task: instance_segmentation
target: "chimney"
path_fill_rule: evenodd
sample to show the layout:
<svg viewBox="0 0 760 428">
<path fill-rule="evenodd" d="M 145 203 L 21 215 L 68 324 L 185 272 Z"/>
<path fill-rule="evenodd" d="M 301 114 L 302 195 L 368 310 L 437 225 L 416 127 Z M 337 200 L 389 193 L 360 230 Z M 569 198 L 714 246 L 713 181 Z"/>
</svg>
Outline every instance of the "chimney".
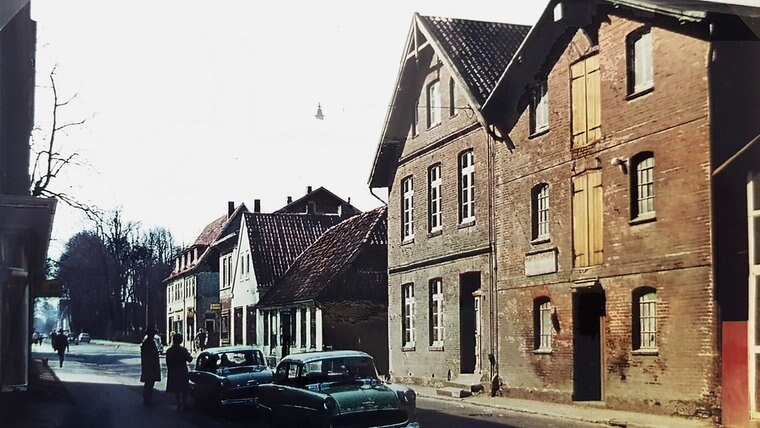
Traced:
<svg viewBox="0 0 760 428">
<path fill-rule="evenodd" d="M 306 193 L 306 194 L 310 194 L 312 191 L 312 186 L 307 186 Z"/>
<path fill-rule="evenodd" d="M 287 204 L 291 204 L 293 200 L 292 201 L 292 196 L 287 196 Z"/>
<path fill-rule="evenodd" d="M 259 213 L 261 212 L 260 203 L 261 201 L 258 199 L 254 199 L 254 211 L 255 213 Z"/>
<path fill-rule="evenodd" d="M 235 206 L 234 201 L 228 201 L 228 218 L 231 217 L 235 209 Z"/>
</svg>

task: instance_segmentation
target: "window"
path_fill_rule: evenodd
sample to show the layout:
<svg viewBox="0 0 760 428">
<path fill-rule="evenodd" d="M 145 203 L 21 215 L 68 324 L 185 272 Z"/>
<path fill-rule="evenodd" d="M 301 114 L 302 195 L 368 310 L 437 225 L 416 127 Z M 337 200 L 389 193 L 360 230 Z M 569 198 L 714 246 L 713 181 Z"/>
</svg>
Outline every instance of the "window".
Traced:
<svg viewBox="0 0 760 428">
<path fill-rule="evenodd" d="M 414 298 L 414 284 L 404 284 L 402 287 L 402 344 L 404 348 L 413 348 L 415 345 L 414 322 L 414 307 L 415 303 Z"/>
<path fill-rule="evenodd" d="M 311 310 L 310 325 L 310 336 L 311 344 L 310 349 L 317 349 L 317 327 L 316 308 L 313 307 Z"/>
<path fill-rule="evenodd" d="M 552 327 L 553 329 L 552 318 L 552 309 L 550 300 L 545 297 L 535 299 L 534 304 L 534 350 L 539 351 L 551 351 Z"/>
<path fill-rule="evenodd" d="M 253 304 L 246 307 L 246 344 L 250 345 L 253 344 L 257 344 L 257 328 L 256 323 L 257 319 L 256 310 Z"/>
<path fill-rule="evenodd" d="M 657 297 L 656 290 L 650 287 L 643 287 L 634 291 L 633 296 L 633 334 L 632 341 L 634 350 L 657 350 Z"/>
<path fill-rule="evenodd" d="M 582 267 L 601 264 L 603 260 L 602 219 L 602 184 L 600 171 L 592 171 L 573 178 L 572 184 L 573 236 L 574 267 Z"/>
<path fill-rule="evenodd" d="M 273 347 L 278 345 L 277 334 L 277 311 L 269 311 L 269 323 L 270 343 L 272 347 Z"/>
<path fill-rule="evenodd" d="M 456 115 L 456 89 L 455 80 L 452 78 L 450 78 L 449 83 L 449 117 Z"/>
<path fill-rule="evenodd" d="M 430 291 L 429 314 L 430 346 L 443 346 L 443 297 L 442 280 L 439 278 L 430 281 Z"/>
<path fill-rule="evenodd" d="M 549 112 L 547 88 L 547 81 L 543 81 L 536 86 L 531 90 L 530 126 L 530 133 L 533 134 L 543 131 L 549 128 Z"/>
<path fill-rule="evenodd" d="M 468 150 L 460 154 L 459 159 L 459 215 L 460 224 L 473 222 L 475 221 L 474 188 L 474 157 L 473 150 Z"/>
<path fill-rule="evenodd" d="M 631 216 L 634 220 L 639 217 L 654 215 L 654 155 L 650 152 L 646 152 L 633 157 L 631 161 L 633 172 L 631 175 Z"/>
<path fill-rule="evenodd" d="M 270 338 L 269 333 L 270 328 L 269 319 L 269 312 L 267 311 L 262 311 L 263 331 L 263 345 L 268 346 L 270 342 L 269 343 Z"/>
<path fill-rule="evenodd" d="M 532 189 L 531 196 L 531 203 L 532 209 L 531 213 L 532 217 L 532 240 L 541 240 L 549 238 L 549 186 L 545 182 L 537 185 Z"/>
<path fill-rule="evenodd" d="M 652 45 L 651 32 L 648 27 L 630 34 L 627 38 L 628 80 L 628 94 L 637 94 L 653 87 L 653 74 Z"/>
<path fill-rule="evenodd" d="M 594 55 L 571 65 L 571 91 L 572 113 L 572 147 L 581 147 L 596 142 L 601 138 L 600 85 L 600 71 L 598 55 Z"/>
<path fill-rule="evenodd" d="M 441 122 L 441 107 L 440 81 L 435 81 L 428 86 L 427 97 L 427 106 L 428 128 L 431 128 Z"/>
<path fill-rule="evenodd" d="M 300 345 L 301 349 L 306 347 L 307 330 L 306 316 L 307 318 L 307 308 L 300 308 Z"/>
<path fill-rule="evenodd" d="M 428 171 L 428 232 L 436 232 L 442 230 L 441 215 L 441 185 L 442 181 L 441 176 L 441 166 L 440 163 L 430 167 Z"/>
<path fill-rule="evenodd" d="M 402 215 L 402 222 L 401 226 L 402 236 L 402 241 L 409 241 L 414 238 L 413 219 L 413 196 L 414 192 L 413 185 L 413 177 L 408 177 L 402 180 L 402 205 L 401 209 Z"/>
<path fill-rule="evenodd" d="M 415 137 L 419 135 L 419 105 L 416 101 L 413 107 L 412 118 L 412 136 Z"/>
</svg>

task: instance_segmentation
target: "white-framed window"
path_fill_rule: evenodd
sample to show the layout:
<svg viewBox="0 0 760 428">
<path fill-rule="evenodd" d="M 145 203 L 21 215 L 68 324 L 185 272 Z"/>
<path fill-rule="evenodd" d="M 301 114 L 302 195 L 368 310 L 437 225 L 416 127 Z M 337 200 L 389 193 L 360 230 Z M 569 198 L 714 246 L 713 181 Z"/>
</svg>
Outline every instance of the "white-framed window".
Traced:
<svg viewBox="0 0 760 428">
<path fill-rule="evenodd" d="M 551 351 L 552 347 L 552 309 L 550 300 L 545 297 L 535 299 L 534 304 L 534 349 L 538 351 Z"/>
<path fill-rule="evenodd" d="M 549 116 L 548 93 L 547 81 L 545 80 L 532 88 L 531 93 L 530 124 L 530 133 L 533 134 L 543 131 L 549 128 Z"/>
<path fill-rule="evenodd" d="M 653 86 L 653 68 L 652 45 L 651 31 L 648 27 L 634 32 L 627 37 L 628 75 L 628 86 L 629 94 L 633 94 L 641 92 L 650 88 Z"/>
<path fill-rule="evenodd" d="M 474 154 L 472 149 L 462 152 L 459 156 L 459 216 L 460 224 L 475 222 L 474 185 L 474 175 L 475 171 L 474 160 Z"/>
<path fill-rule="evenodd" d="M 413 181 L 413 177 L 410 176 L 403 179 L 401 183 L 402 192 L 401 209 L 402 216 L 401 221 L 401 234 L 402 241 L 411 241 L 414 237 L 414 215 L 413 198 L 414 194 Z"/>
<path fill-rule="evenodd" d="M 449 117 L 455 116 L 457 112 L 456 107 L 456 86 L 454 78 L 449 78 Z"/>
<path fill-rule="evenodd" d="M 427 95 L 427 106 L 428 128 L 430 128 L 441 123 L 441 111 L 442 107 L 441 102 L 440 81 L 435 81 L 428 86 Z"/>
<path fill-rule="evenodd" d="M 442 182 L 441 173 L 441 164 L 439 163 L 432 166 L 428 169 L 428 231 L 432 233 L 442 230 L 441 213 L 441 186 Z"/>
<path fill-rule="evenodd" d="M 634 328 L 633 335 L 633 341 L 634 349 L 639 350 L 657 350 L 657 294 L 655 289 L 648 287 L 643 287 L 634 291 L 634 303 L 633 324 Z"/>
<path fill-rule="evenodd" d="M 430 300 L 429 305 L 429 314 L 430 346 L 434 346 L 438 347 L 443 346 L 444 335 L 443 310 L 443 296 L 442 279 L 438 278 L 430 281 L 430 292 L 429 296 Z"/>
<path fill-rule="evenodd" d="M 413 107 L 412 118 L 412 136 L 415 137 L 419 135 L 419 103 L 415 102 Z"/>
<path fill-rule="evenodd" d="M 544 182 L 533 187 L 531 192 L 532 240 L 540 240 L 549 238 L 549 185 Z"/>
<path fill-rule="evenodd" d="M 655 165 L 653 152 L 645 152 L 636 155 L 631 160 L 633 172 L 631 176 L 632 181 L 631 185 L 632 205 L 632 211 L 631 216 L 633 219 L 643 216 L 650 216 L 654 214 L 654 167 Z"/>
<path fill-rule="evenodd" d="M 402 344 L 404 348 L 412 348 L 415 346 L 414 313 L 415 309 L 414 284 L 411 283 L 402 285 Z"/>
</svg>

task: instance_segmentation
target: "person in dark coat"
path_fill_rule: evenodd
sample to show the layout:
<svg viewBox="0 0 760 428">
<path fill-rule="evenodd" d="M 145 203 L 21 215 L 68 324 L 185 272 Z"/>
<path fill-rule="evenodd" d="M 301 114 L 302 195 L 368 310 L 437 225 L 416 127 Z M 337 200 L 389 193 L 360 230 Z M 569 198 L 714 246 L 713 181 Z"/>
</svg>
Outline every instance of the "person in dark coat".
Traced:
<svg viewBox="0 0 760 428">
<path fill-rule="evenodd" d="M 64 357 L 65 353 L 68 349 L 68 340 L 62 329 L 59 329 L 57 334 L 53 337 L 52 341 L 53 349 L 58 353 L 59 359 L 59 367 L 63 366 Z"/>
<path fill-rule="evenodd" d="M 148 328 L 140 347 L 141 363 L 141 370 L 140 381 L 144 383 L 143 397 L 144 405 L 149 406 L 153 404 L 152 400 L 152 396 L 155 382 L 161 381 L 161 373 L 159 357 L 159 353 L 154 339 L 155 333 L 155 329 Z"/>
<path fill-rule="evenodd" d="M 192 357 L 190 353 L 182 344 L 183 339 L 182 334 L 177 333 L 172 338 L 172 346 L 166 350 L 167 381 L 166 392 L 175 393 L 177 408 L 179 410 L 184 410 L 186 406 L 189 386 L 188 371 L 187 363 L 192 362 Z"/>
</svg>

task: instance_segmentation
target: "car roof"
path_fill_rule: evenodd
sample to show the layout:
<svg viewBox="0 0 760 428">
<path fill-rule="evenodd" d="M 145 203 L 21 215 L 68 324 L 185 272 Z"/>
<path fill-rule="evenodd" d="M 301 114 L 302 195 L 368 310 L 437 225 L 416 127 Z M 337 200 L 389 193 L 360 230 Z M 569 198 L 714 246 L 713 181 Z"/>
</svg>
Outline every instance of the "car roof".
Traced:
<svg viewBox="0 0 760 428">
<path fill-rule="evenodd" d="M 202 353 L 211 354 L 217 354 L 229 352 L 233 352 L 256 351 L 260 351 L 260 349 L 256 347 L 250 346 L 243 346 L 237 345 L 239 346 L 230 346 L 209 348 L 205 349 Z"/>
<path fill-rule="evenodd" d="M 281 362 L 290 361 L 305 363 L 328 359 L 346 357 L 365 357 L 372 358 L 370 355 L 362 351 L 350 350 L 340 350 L 336 351 L 322 351 L 291 354 L 283 358 Z"/>
</svg>

